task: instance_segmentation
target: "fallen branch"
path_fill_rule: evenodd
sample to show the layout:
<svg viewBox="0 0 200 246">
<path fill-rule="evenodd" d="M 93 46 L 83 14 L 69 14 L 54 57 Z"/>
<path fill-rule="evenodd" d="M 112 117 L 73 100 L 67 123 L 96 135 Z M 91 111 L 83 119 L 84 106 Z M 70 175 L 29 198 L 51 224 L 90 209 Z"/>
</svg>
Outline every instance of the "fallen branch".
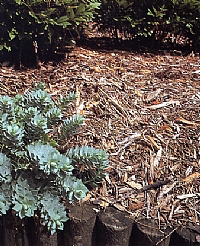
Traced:
<svg viewBox="0 0 200 246">
<path fill-rule="evenodd" d="M 139 190 L 136 192 L 141 192 L 148 191 L 148 190 L 160 188 L 160 187 L 169 183 L 170 182 L 172 181 L 170 179 L 166 179 L 168 180 L 158 181 L 152 184 L 148 185 L 147 185 L 143 187 Z"/>
</svg>

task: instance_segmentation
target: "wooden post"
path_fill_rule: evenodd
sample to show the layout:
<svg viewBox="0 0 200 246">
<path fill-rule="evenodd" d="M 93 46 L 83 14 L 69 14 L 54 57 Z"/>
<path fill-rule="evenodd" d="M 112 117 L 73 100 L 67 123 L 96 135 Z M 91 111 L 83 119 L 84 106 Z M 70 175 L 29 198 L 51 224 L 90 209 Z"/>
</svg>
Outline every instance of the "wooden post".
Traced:
<svg viewBox="0 0 200 246">
<path fill-rule="evenodd" d="M 57 234 L 58 233 L 56 233 L 52 235 L 48 235 L 50 234 L 46 231 L 48 230 L 45 230 L 41 231 L 41 233 L 39 239 L 39 244 L 36 246 L 56 246 L 58 245 Z"/>
<path fill-rule="evenodd" d="M 134 232 L 132 236 L 133 240 L 134 238 L 135 245 L 140 246 L 169 246 L 170 242 L 171 235 L 171 231 L 174 231 L 169 229 L 162 231 L 163 230 L 159 230 L 157 223 L 152 219 L 142 219 L 136 222 L 136 224 L 137 228 L 134 228 Z"/>
<path fill-rule="evenodd" d="M 169 245 L 186 246 L 200 246 L 200 243 L 198 239 L 200 234 L 200 228 L 197 224 L 196 226 L 193 226 L 193 228 L 187 228 L 187 226 L 178 228 L 174 234 L 172 236 L 171 240 L 171 244 Z M 197 229 L 197 230 L 195 229 L 196 227 Z"/>
<path fill-rule="evenodd" d="M 20 218 L 12 214 L 12 211 L 8 211 L 6 215 L 3 215 L 2 219 L 3 231 L 3 246 L 29 246 L 27 237 L 25 231 L 24 223 L 24 219 L 20 219 Z"/>
<path fill-rule="evenodd" d="M 3 245 L 3 236 L 4 238 L 3 234 L 4 236 L 3 229 L 3 218 L 4 217 L 0 216 L 0 245 L 4 246 Z"/>
<path fill-rule="evenodd" d="M 110 208 L 107 208 L 99 214 L 97 222 L 97 245 L 100 246 L 128 246 L 132 230 L 133 221 L 132 220 L 125 212 L 122 212 L 112 207 L 108 207 Z"/>
<path fill-rule="evenodd" d="M 58 245 L 57 234 L 58 233 L 54 233 L 53 235 L 50 235 L 50 231 L 49 233 L 47 226 L 45 226 L 41 225 L 39 216 L 34 218 L 35 226 L 35 236 L 36 234 L 35 242 L 35 246 L 56 246 Z M 34 227 L 32 227 L 33 229 L 34 231 Z"/>
<path fill-rule="evenodd" d="M 70 206 L 68 215 L 70 219 L 65 223 L 65 225 L 64 232 L 59 231 L 58 236 L 58 240 L 59 246 L 95 246 L 95 235 L 94 230 L 96 219 L 96 213 L 93 209 L 93 205 L 86 204 L 82 204 L 78 206 Z"/>
</svg>

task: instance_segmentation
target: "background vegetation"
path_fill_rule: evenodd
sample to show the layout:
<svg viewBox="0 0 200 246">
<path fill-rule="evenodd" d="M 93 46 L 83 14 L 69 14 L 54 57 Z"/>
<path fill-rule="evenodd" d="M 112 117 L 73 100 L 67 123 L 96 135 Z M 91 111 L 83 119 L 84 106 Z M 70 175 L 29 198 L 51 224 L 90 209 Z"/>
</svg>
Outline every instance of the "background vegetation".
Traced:
<svg viewBox="0 0 200 246">
<path fill-rule="evenodd" d="M 179 42 L 179 37 L 184 37 L 186 44 L 196 50 L 198 49 L 200 33 L 199 29 L 200 21 L 200 2 L 196 0 L 137 0 L 133 1 L 127 0 L 79 0 L 75 1 L 69 0 L 56 0 L 52 1 L 36 0 L 1 0 L 0 9 L 0 51 L 8 56 L 7 51 L 12 51 L 17 60 L 15 61 L 19 68 L 21 62 L 25 62 L 36 59 L 35 54 L 42 60 L 48 59 L 50 55 L 57 50 L 62 50 L 67 46 L 73 45 L 75 40 L 83 34 L 85 29 L 88 29 L 88 24 L 95 20 L 96 25 L 100 31 L 109 33 L 110 37 L 114 38 L 119 42 L 123 40 L 142 40 L 152 48 L 154 48 L 154 44 L 161 44 L 164 42 L 173 45 Z M 24 56 L 28 51 L 29 57 Z M 33 57 L 30 59 L 31 53 Z"/>
<path fill-rule="evenodd" d="M 178 42 L 180 37 L 183 37 L 196 49 L 199 43 L 199 34 L 200 2 L 196 0 L 149 0 L 145 1 L 137 0 L 133 1 L 127 0 L 103 0 L 101 6 L 97 11 L 96 20 L 98 25 L 101 30 L 108 31 L 116 38 L 131 39 L 137 39 L 143 37 L 145 41 L 150 40 L 150 45 L 153 49 L 154 42 L 157 41 L 161 43 L 165 41 L 172 44 Z"/>
<path fill-rule="evenodd" d="M 15 62 L 20 66 L 21 61 L 25 59 L 30 61 L 31 53 L 33 60 L 35 59 L 33 54 L 37 52 L 41 59 L 45 59 L 46 56 L 53 51 L 62 47 L 73 44 L 73 39 L 77 37 L 82 30 L 82 29 L 87 27 L 87 23 L 91 21 L 95 9 L 100 5 L 97 1 L 91 0 L 78 1 L 66 0 L 45 1 L 43 0 L 1 0 L 0 7 L 0 49 L 2 53 L 6 51 L 12 51 L 17 59 Z M 23 54 L 29 53 L 29 57 L 23 57 Z"/>
</svg>

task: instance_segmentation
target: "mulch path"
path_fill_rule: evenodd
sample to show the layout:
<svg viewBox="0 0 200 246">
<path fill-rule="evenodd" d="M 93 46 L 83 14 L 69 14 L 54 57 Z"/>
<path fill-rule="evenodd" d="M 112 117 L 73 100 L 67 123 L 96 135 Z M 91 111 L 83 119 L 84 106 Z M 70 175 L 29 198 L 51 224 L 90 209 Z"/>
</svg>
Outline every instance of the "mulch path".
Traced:
<svg viewBox="0 0 200 246">
<path fill-rule="evenodd" d="M 42 64 L 40 70 L 26 69 L 17 72 L 11 67 L 1 66 L 0 71 L 0 93 L 12 95 L 23 92 L 38 82 L 45 82 L 48 92 L 54 96 L 68 93 L 72 91 L 78 94 L 75 111 L 85 116 L 85 124 L 77 135 L 73 137 L 68 146 L 87 145 L 105 149 L 109 155 L 110 166 L 106 171 L 106 177 L 101 187 L 90 192 L 86 199 L 103 208 L 113 206 L 120 210 L 126 211 L 136 219 L 143 217 L 157 219 L 160 229 L 171 225 L 175 226 L 188 224 L 199 225 L 200 221 L 200 93 L 200 58 L 192 54 L 190 56 L 154 55 L 150 53 L 135 53 L 117 50 L 108 51 L 104 50 L 92 50 L 80 47 L 76 47 L 65 60 L 56 65 L 51 62 L 47 64 Z"/>
</svg>

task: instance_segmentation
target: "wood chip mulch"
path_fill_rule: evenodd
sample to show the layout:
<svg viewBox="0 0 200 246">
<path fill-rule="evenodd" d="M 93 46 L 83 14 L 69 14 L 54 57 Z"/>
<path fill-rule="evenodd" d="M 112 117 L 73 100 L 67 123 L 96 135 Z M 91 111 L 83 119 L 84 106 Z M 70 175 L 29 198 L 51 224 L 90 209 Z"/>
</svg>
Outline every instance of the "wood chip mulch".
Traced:
<svg viewBox="0 0 200 246">
<path fill-rule="evenodd" d="M 76 104 L 76 112 L 83 114 L 86 118 L 85 124 L 77 136 L 69 143 L 74 146 L 82 144 L 104 149 L 109 153 L 110 167 L 106 170 L 107 174 L 105 179 L 102 183 L 102 187 L 92 191 L 86 199 L 104 208 L 110 205 L 120 210 L 126 211 L 136 219 L 142 217 L 157 219 L 160 228 L 171 226 L 191 224 L 200 225 L 200 79 L 200 64 L 199 57 L 192 55 L 185 57 L 181 56 L 142 54 L 116 50 L 108 51 L 102 50 L 98 51 L 76 47 L 65 60 L 56 65 L 51 62 L 47 64 L 42 64 L 40 70 L 28 69 L 20 71 L 16 71 L 11 67 L 3 65 L 0 69 L 0 93 L 12 95 L 23 92 L 37 82 L 45 82 L 49 93 L 55 96 L 73 91 L 79 95 Z"/>
</svg>

